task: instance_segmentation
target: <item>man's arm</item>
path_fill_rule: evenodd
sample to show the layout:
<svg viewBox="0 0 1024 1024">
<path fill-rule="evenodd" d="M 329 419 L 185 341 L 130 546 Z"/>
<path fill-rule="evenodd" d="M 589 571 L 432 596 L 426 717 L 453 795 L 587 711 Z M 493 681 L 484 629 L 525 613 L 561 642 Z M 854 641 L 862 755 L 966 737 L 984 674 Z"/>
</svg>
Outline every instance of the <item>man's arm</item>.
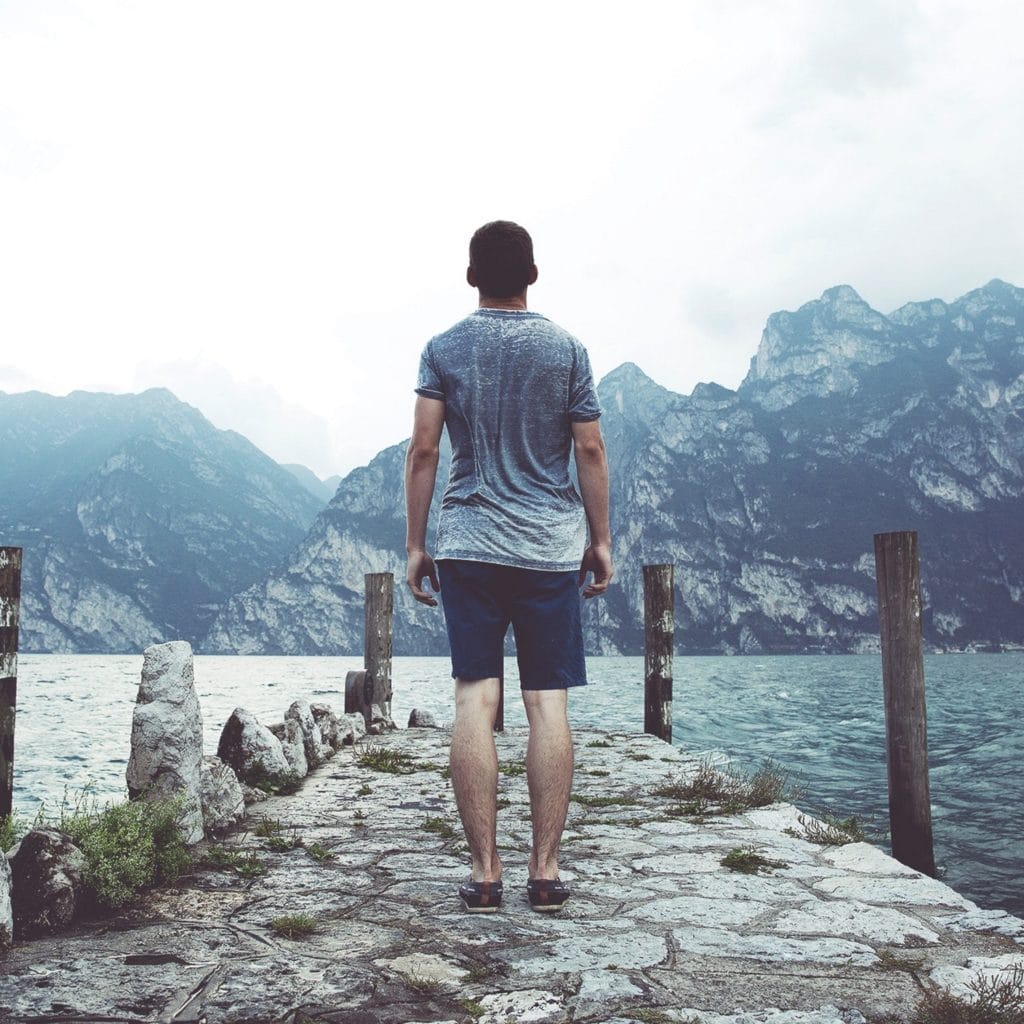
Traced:
<svg viewBox="0 0 1024 1024">
<path fill-rule="evenodd" d="M 572 422 L 574 450 L 580 488 L 588 523 L 590 541 L 582 560 L 579 582 L 583 586 L 588 572 L 593 572 L 593 581 L 584 588 L 583 597 L 590 598 L 604 594 L 613 576 L 608 495 L 609 489 L 607 458 L 599 421 Z"/>
<path fill-rule="evenodd" d="M 435 565 L 426 550 L 426 534 L 428 517 L 435 484 L 441 434 L 444 426 L 445 402 L 417 395 L 415 407 L 413 432 L 407 451 L 405 466 L 405 486 L 407 525 L 406 548 L 408 557 L 406 581 L 417 601 L 432 606 L 438 605 L 436 599 L 422 587 L 423 579 L 428 578 L 435 593 L 440 590 Z"/>
</svg>

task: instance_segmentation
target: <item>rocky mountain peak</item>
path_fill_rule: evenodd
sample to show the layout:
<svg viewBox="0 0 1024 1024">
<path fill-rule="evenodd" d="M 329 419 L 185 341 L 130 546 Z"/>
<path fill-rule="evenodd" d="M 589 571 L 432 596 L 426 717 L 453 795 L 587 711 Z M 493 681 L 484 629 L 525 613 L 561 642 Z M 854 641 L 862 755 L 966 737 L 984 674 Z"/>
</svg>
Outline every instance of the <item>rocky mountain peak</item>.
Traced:
<svg viewBox="0 0 1024 1024">
<path fill-rule="evenodd" d="M 648 422 L 660 416 L 677 397 L 674 393 L 658 384 L 644 373 L 635 363 L 626 362 L 614 369 L 601 380 L 598 386 L 598 395 L 604 409 L 613 410 L 627 419 Z"/>
</svg>

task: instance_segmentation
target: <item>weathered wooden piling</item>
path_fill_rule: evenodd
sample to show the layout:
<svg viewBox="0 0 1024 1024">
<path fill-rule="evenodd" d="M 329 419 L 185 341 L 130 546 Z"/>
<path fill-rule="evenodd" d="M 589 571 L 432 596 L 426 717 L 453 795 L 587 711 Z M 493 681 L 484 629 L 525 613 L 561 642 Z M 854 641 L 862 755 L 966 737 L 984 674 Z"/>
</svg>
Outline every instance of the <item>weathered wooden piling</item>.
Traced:
<svg viewBox="0 0 1024 1024">
<path fill-rule="evenodd" d="M 378 732 L 383 728 L 394 728 L 391 711 L 392 691 L 393 603 L 393 573 L 373 573 L 364 575 L 365 598 L 364 611 L 364 670 L 347 672 L 345 687 L 345 713 L 363 713 L 368 732 Z"/>
<path fill-rule="evenodd" d="M 929 782 L 920 577 L 916 531 L 875 534 L 874 541 L 879 610 L 886 730 L 891 842 L 893 856 L 903 864 L 930 875 L 935 875 Z"/>
<path fill-rule="evenodd" d="M 672 703 L 674 624 L 674 566 L 670 564 L 643 565 L 644 601 L 645 700 L 644 709 L 644 731 L 670 743 L 672 738 Z"/>
<path fill-rule="evenodd" d="M 13 803 L 15 719 L 16 711 L 18 637 L 21 583 L 22 549 L 15 547 L 0 547 L 0 817 L 11 815 Z"/>
</svg>

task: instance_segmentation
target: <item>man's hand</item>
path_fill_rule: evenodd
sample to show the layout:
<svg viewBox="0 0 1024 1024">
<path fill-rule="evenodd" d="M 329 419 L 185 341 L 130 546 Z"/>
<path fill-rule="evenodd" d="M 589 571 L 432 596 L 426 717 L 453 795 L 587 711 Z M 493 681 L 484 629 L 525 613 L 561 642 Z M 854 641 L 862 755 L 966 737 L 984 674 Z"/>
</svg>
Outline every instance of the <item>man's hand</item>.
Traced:
<svg viewBox="0 0 1024 1024">
<path fill-rule="evenodd" d="M 416 601 L 433 607 L 437 607 L 437 600 L 430 593 L 423 589 L 423 578 L 428 578 L 435 594 L 441 590 L 434 561 L 425 550 L 409 551 L 408 557 L 406 581 Z"/>
<path fill-rule="evenodd" d="M 611 551 L 608 545 L 590 545 L 584 553 L 580 569 L 578 585 L 583 587 L 588 573 L 593 573 L 593 580 L 583 589 L 583 598 L 591 598 L 604 595 L 613 576 Z"/>
</svg>

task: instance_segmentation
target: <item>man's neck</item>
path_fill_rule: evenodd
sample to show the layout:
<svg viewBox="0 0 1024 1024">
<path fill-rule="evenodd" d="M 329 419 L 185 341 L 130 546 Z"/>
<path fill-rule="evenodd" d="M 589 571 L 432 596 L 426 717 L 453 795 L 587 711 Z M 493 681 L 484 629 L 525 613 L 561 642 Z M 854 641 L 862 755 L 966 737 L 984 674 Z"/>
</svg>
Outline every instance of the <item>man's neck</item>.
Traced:
<svg viewBox="0 0 1024 1024">
<path fill-rule="evenodd" d="M 517 311 L 527 311 L 527 306 L 526 291 L 518 295 L 506 298 L 497 299 L 480 294 L 478 308 L 486 308 Z"/>
</svg>

